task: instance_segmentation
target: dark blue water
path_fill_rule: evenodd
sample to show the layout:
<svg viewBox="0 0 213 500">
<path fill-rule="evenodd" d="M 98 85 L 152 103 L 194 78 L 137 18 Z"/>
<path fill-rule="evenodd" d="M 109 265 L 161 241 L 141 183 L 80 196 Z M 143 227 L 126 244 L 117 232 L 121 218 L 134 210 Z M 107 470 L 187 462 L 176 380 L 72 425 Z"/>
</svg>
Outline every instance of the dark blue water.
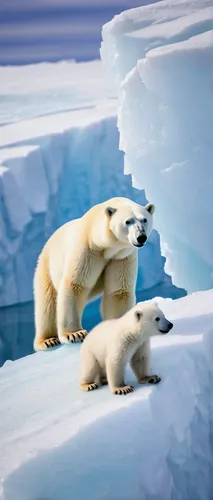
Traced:
<svg viewBox="0 0 213 500">
<path fill-rule="evenodd" d="M 137 7 L 149 3 L 153 3 L 154 0 L 50 0 L 0 0 L 0 65 L 28 64 L 46 61 L 57 61 L 65 59 L 75 59 L 79 61 L 84 61 L 99 58 L 99 51 L 101 40 L 101 27 L 115 15 L 129 8 Z"/>
</svg>

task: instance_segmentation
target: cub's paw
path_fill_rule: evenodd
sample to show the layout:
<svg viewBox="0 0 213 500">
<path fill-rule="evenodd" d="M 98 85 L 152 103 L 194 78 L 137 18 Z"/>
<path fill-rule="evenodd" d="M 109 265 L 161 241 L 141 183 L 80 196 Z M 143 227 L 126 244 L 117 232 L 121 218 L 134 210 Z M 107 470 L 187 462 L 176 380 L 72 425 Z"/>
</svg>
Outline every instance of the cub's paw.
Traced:
<svg viewBox="0 0 213 500">
<path fill-rule="evenodd" d="M 60 338 L 63 343 L 73 343 L 81 341 L 82 343 L 88 332 L 86 330 L 82 329 L 75 332 L 62 332 L 64 333 L 60 335 Z"/>
<path fill-rule="evenodd" d="M 150 375 L 152 376 L 147 376 L 142 379 L 139 383 L 144 384 L 144 383 L 155 384 L 159 383 L 161 380 L 161 378 L 157 375 Z"/>
<path fill-rule="evenodd" d="M 85 392 L 92 391 L 98 388 L 98 384 L 94 383 L 88 384 L 83 383 L 81 384 L 80 385 L 80 389 Z"/>
<path fill-rule="evenodd" d="M 120 395 L 126 395 L 131 392 L 133 392 L 133 386 L 129 385 L 125 385 L 127 386 L 120 387 L 116 387 L 112 390 L 113 394 Z"/>
<path fill-rule="evenodd" d="M 61 344 L 59 339 L 56 337 L 51 337 L 46 339 L 38 341 L 34 343 L 34 347 L 35 351 L 43 350 L 47 350 L 47 349 L 55 347 Z"/>
</svg>

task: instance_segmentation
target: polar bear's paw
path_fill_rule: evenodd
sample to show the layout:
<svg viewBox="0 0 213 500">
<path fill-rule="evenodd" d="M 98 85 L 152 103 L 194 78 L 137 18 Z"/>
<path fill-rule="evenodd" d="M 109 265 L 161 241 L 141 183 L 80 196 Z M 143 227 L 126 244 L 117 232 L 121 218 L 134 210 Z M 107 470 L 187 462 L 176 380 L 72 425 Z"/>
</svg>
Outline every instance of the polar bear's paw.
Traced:
<svg viewBox="0 0 213 500">
<path fill-rule="evenodd" d="M 81 385 L 80 383 L 80 388 L 81 390 L 86 392 L 91 391 L 92 391 L 98 388 L 98 384 L 94 383 L 86 384 L 87 383 L 82 383 Z"/>
<path fill-rule="evenodd" d="M 37 351 L 41 350 L 45 350 L 59 346 L 61 344 L 59 339 L 57 338 L 59 337 L 52 337 L 48 338 L 40 340 L 35 340 L 34 345 L 34 349 Z"/>
<path fill-rule="evenodd" d="M 75 332 L 62 332 L 64 333 L 60 335 L 60 338 L 63 343 L 73 343 L 81 341 L 82 343 L 88 332 L 86 330 L 82 329 Z"/>
<path fill-rule="evenodd" d="M 125 395 L 131 392 L 133 392 L 133 386 L 129 385 L 125 385 L 127 386 L 120 387 L 116 387 L 112 390 L 113 394 L 120 395 Z"/>
<path fill-rule="evenodd" d="M 147 376 L 140 380 L 140 383 L 143 384 L 147 383 L 152 384 L 156 384 L 160 382 L 161 380 L 161 378 L 157 375 L 149 375 L 151 376 Z"/>
</svg>

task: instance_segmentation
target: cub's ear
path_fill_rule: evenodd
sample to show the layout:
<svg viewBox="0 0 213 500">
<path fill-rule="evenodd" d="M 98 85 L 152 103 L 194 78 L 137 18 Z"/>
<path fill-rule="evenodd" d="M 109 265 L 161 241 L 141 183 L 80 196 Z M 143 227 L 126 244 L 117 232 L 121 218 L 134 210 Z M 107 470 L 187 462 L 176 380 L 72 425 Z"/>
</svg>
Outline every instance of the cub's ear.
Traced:
<svg viewBox="0 0 213 500">
<path fill-rule="evenodd" d="M 155 210 L 155 205 L 152 203 L 148 203 L 145 207 L 146 210 L 152 215 L 154 214 Z"/>
<path fill-rule="evenodd" d="M 108 217 L 112 217 L 117 210 L 118 209 L 114 208 L 108 206 L 107 208 L 106 206 L 105 212 Z"/>
<path fill-rule="evenodd" d="M 137 320 L 137 321 L 141 321 L 140 320 L 143 315 L 142 312 L 137 311 L 135 312 L 135 316 Z"/>
</svg>

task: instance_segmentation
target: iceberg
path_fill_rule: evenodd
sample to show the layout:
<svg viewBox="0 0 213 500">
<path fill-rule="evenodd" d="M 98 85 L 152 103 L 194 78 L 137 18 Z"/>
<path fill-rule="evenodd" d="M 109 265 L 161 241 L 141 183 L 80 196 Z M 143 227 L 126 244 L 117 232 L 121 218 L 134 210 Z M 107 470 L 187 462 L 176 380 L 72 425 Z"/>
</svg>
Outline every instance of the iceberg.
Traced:
<svg viewBox="0 0 213 500">
<path fill-rule="evenodd" d="M 162 376 L 162 382 L 155 387 L 139 386 L 128 366 L 125 379 L 135 387 L 134 392 L 124 397 L 112 395 L 107 385 L 91 393 L 83 393 L 78 389 L 79 369 L 79 345 L 72 345 L 34 354 L 13 362 L 7 361 L 0 371 L 0 440 L 1 444 L 0 465 L 0 500 L 86 500 L 90 498 L 94 500 L 139 500 L 143 499 L 156 500 L 210 500 L 213 495 L 213 395 L 212 388 L 213 372 L 212 355 L 213 343 L 212 312 L 213 290 L 190 295 L 174 301 L 170 299 L 158 299 L 159 305 L 174 324 L 174 329 L 167 335 L 152 338 L 152 371 Z"/>
<path fill-rule="evenodd" d="M 188 293 L 211 288 L 213 283 L 213 256 L 212 193 L 213 179 L 212 156 L 213 106 L 212 73 L 213 31 L 213 0 L 196 1 L 180 0 L 174 3 L 169 0 L 165 1 L 124 12 L 103 26 L 101 56 L 106 69 L 114 83 L 119 101 L 118 124 L 120 135 L 120 149 L 125 153 L 124 164 L 124 173 L 132 175 L 133 186 L 138 189 L 144 189 L 146 196 L 156 204 L 156 227 L 161 237 L 161 250 L 166 259 L 165 271 L 171 276 L 174 284 L 185 289 Z"/>
</svg>

